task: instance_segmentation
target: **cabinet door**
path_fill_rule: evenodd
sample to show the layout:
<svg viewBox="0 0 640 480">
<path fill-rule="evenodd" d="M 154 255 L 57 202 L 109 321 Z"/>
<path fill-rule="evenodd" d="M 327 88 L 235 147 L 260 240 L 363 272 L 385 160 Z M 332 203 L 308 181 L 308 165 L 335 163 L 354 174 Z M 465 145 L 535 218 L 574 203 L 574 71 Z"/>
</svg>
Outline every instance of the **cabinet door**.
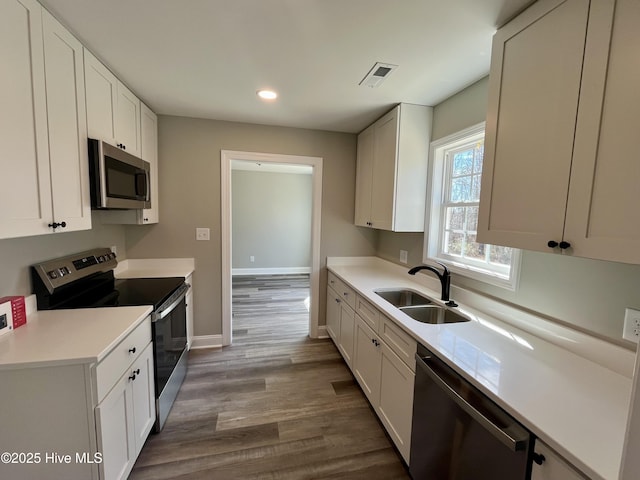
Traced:
<svg viewBox="0 0 640 480">
<path fill-rule="evenodd" d="M 142 210 L 142 223 L 147 224 L 158 223 L 159 219 L 159 212 L 158 208 L 159 204 L 158 187 L 158 159 L 157 155 L 158 137 L 157 116 L 145 105 L 141 103 L 141 158 L 150 163 L 151 186 L 151 208 Z"/>
<path fill-rule="evenodd" d="M 2 70 L 0 77 L 0 141 L 3 151 L 0 160 L 0 175 L 3 180 L 0 190 L 0 238 L 5 238 L 43 234 L 52 230 L 47 225 L 52 222 L 51 192 L 47 137 L 47 125 L 41 7 L 35 0 L 3 0 L 0 4 L 0 63 Z"/>
<path fill-rule="evenodd" d="M 562 239 L 581 77 L 590 2 L 586 0 L 543 0 L 536 3 L 496 33 L 493 41 L 483 171 L 478 228 L 478 242 L 542 251 L 550 251 L 546 244 L 552 239 L 558 242 Z"/>
<path fill-rule="evenodd" d="M 632 45 L 640 45 L 640 5 L 637 1 L 623 0 L 615 2 L 615 17 L 613 17 L 614 1 L 594 2 L 591 15 L 599 28 L 590 28 L 585 59 L 585 68 L 576 135 L 576 143 L 568 201 L 565 240 L 572 244 L 571 254 L 592 258 L 640 264 L 640 215 L 638 211 L 637 193 L 640 182 L 640 164 L 637 158 L 636 144 L 640 130 L 640 119 L 637 113 L 640 108 L 640 96 L 637 89 L 640 84 L 640 58 Z"/>
<path fill-rule="evenodd" d="M 372 179 L 373 169 L 374 141 L 374 126 L 372 125 L 358 135 L 357 152 L 356 187 L 355 220 L 355 225 L 369 227 L 371 226 Z"/>
<path fill-rule="evenodd" d="M 546 445 L 538 440 L 536 440 L 535 448 L 535 452 L 544 456 L 545 459 L 541 466 L 533 462 L 531 480 L 585 480 L 588 478 L 582 475 Z"/>
<path fill-rule="evenodd" d="M 121 82 L 117 80 L 117 93 L 116 124 L 115 131 L 117 144 L 121 144 L 127 152 L 138 157 L 141 155 L 140 108 L 141 103 L 137 97 Z"/>
<path fill-rule="evenodd" d="M 415 375 L 411 370 L 385 343 L 381 341 L 380 350 L 381 359 L 380 386 L 380 397 L 378 409 L 380 418 L 407 464 L 409 463 L 413 401 Z"/>
<path fill-rule="evenodd" d="M 156 418 L 153 361 L 153 346 L 150 342 L 143 352 L 133 365 L 132 369 L 135 373 L 136 377 L 131 383 L 132 390 L 133 424 L 133 431 L 135 438 L 135 457 L 139 454 L 154 424 Z"/>
<path fill-rule="evenodd" d="M 373 331 L 360 317 L 356 315 L 355 324 L 354 347 L 353 373 L 372 406 L 377 409 L 380 391 L 380 351 L 378 346 L 380 343 L 377 337 Z"/>
<path fill-rule="evenodd" d="M 53 217 L 56 222 L 65 222 L 66 226 L 59 231 L 87 230 L 91 228 L 91 212 L 89 188 L 87 137 L 83 56 L 83 48 L 79 41 L 48 13 L 44 10 L 43 17 L 44 50 L 49 142 L 49 154 L 51 169 L 51 183 L 53 202 Z"/>
<path fill-rule="evenodd" d="M 374 228 L 389 230 L 393 230 L 396 171 L 397 148 L 399 119 L 397 107 L 374 124 L 375 129 L 374 142 L 374 156 L 372 180 L 371 219 Z"/>
<path fill-rule="evenodd" d="M 86 49 L 84 49 L 85 85 L 88 134 L 90 138 L 100 139 L 116 146 L 116 130 L 117 88 L 117 79 L 109 70 Z"/>
<path fill-rule="evenodd" d="M 100 477 L 105 480 L 120 479 L 126 479 L 136 459 L 135 436 L 133 425 L 133 391 L 129 372 L 127 372 L 98 406 L 95 411 L 98 445 L 98 449 L 103 455 L 103 461 L 100 465 Z"/>
<path fill-rule="evenodd" d="M 327 332 L 337 346 L 339 342 L 340 327 L 341 305 L 342 301 L 334 290 L 330 288 L 327 288 L 326 322 Z"/>
<path fill-rule="evenodd" d="M 353 361 L 354 338 L 355 320 L 355 312 L 344 302 L 342 302 L 340 312 L 340 331 L 338 347 L 348 366 L 351 368 Z"/>
</svg>

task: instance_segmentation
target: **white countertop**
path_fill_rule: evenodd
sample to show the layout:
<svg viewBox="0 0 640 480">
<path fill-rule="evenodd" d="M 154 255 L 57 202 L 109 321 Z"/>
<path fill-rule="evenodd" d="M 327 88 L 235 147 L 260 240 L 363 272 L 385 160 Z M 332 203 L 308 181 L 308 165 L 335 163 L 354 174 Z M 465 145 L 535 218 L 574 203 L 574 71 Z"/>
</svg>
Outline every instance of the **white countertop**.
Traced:
<svg viewBox="0 0 640 480">
<path fill-rule="evenodd" d="M 403 287 L 415 290 L 435 299 L 439 299 L 439 293 L 420 283 L 420 274 L 414 277 L 407 274 L 406 269 L 377 259 L 369 264 L 360 260 L 350 266 L 343 261 L 332 264 L 329 258 L 328 268 L 420 342 L 435 353 L 545 442 L 591 478 L 610 480 L 617 478 L 622 454 L 632 383 L 630 378 L 463 304 L 457 309 L 473 319 L 469 322 L 434 325 L 417 322 L 378 296 L 374 290 Z"/>
<path fill-rule="evenodd" d="M 120 262 L 114 271 L 116 278 L 154 278 L 177 277 L 184 277 L 185 279 L 195 271 L 195 262 L 193 258 L 162 258 L 160 259 L 127 259 Z"/>
<path fill-rule="evenodd" d="M 37 311 L 29 314 L 27 324 L 0 338 L 0 369 L 8 369 L 99 362 L 123 339 L 141 323 L 152 311 L 152 306 L 132 306 L 128 307 L 85 309 Z"/>
</svg>

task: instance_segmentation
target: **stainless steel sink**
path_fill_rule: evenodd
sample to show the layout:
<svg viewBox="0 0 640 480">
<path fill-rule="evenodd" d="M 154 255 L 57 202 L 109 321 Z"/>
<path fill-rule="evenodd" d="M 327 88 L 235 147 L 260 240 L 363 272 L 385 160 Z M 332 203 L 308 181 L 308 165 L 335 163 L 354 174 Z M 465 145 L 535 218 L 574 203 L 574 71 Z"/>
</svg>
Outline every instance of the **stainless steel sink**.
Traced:
<svg viewBox="0 0 640 480">
<path fill-rule="evenodd" d="M 401 308 L 399 309 L 415 320 L 423 323 L 438 324 L 466 322 L 470 320 L 454 310 L 434 305 L 425 305 L 423 306 L 414 306 Z"/>
<path fill-rule="evenodd" d="M 394 306 L 398 308 L 413 306 L 428 305 L 433 304 L 432 300 L 414 291 L 406 289 L 400 289 L 396 290 L 381 290 L 375 291 L 375 293 Z"/>
</svg>

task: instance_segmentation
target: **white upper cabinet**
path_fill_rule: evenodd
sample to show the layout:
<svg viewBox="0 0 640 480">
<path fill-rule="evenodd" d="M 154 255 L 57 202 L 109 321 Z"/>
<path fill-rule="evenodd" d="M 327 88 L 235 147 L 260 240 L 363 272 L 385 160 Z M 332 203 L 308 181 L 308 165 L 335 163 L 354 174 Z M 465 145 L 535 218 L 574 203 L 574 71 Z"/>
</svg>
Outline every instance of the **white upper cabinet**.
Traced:
<svg viewBox="0 0 640 480">
<path fill-rule="evenodd" d="M 33 0 L 8 0 L 0 3 L 0 62 L 3 66 L 3 72 L 0 76 L 0 103 L 4 106 L 0 117 L 0 139 L 3 145 L 3 155 L 0 165 L 2 176 L 5 180 L 0 191 L 0 239 L 91 228 L 86 150 L 86 121 L 84 111 L 84 85 L 82 75 L 83 66 L 81 44 Z"/>
<path fill-rule="evenodd" d="M 75 38 L 56 20 L 47 11 L 43 9 L 43 24 L 49 143 L 49 152 L 53 201 L 53 217 L 58 223 L 65 222 L 66 226 L 61 231 L 85 230 L 91 228 L 91 213 L 88 166 L 87 133 L 83 60 L 83 49 L 81 43 Z"/>
<path fill-rule="evenodd" d="M 142 210 L 141 219 L 140 223 L 147 224 L 158 223 L 159 219 L 158 178 L 158 129 L 157 116 L 146 105 L 141 103 L 141 124 L 141 158 L 150 163 L 150 170 L 151 208 Z"/>
<path fill-rule="evenodd" d="M 496 33 L 493 45 L 478 240 L 485 243 L 631 263 L 640 263 L 640 230 L 635 195 L 640 179 L 640 167 L 634 156 L 634 140 L 640 130 L 640 120 L 634 112 L 639 108 L 640 59 L 632 46 L 640 44 L 640 4 L 631 0 L 540 0 Z"/>
<path fill-rule="evenodd" d="M 400 104 L 358 135 L 355 217 L 355 225 L 400 232 L 422 232 L 424 228 L 424 213 L 427 181 L 428 153 L 431 132 L 432 108 L 418 105 Z"/>
<path fill-rule="evenodd" d="M 141 157 L 141 141 L 140 118 L 141 104 L 138 98 L 121 82 L 94 56 L 88 50 L 84 48 L 87 113 L 87 118 L 89 137 L 103 140 L 113 145 L 117 146 L 138 157 Z"/>
<path fill-rule="evenodd" d="M 141 115 L 140 117 L 141 105 L 140 100 L 125 86 L 118 80 L 117 92 L 116 145 L 133 155 L 139 157 L 141 156 L 141 132 L 140 127 Z"/>
<path fill-rule="evenodd" d="M 116 77 L 98 60 L 86 49 L 84 50 L 87 120 L 89 137 L 103 140 L 115 146 L 116 142 L 116 128 L 117 88 L 118 82 Z"/>
</svg>

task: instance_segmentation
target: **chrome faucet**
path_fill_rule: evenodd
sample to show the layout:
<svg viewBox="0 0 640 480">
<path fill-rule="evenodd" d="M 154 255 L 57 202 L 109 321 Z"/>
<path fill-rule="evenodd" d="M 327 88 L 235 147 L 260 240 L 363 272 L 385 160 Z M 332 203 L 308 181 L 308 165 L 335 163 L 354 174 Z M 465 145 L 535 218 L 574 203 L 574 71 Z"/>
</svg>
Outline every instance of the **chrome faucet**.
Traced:
<svg viewBox="0 0 640 480">
<path fill-rule="evenodd" d="M 428 265 L 422 265 L 411 268 L 408 272 L 411 275 L 415 275 L 419 271 L 424 270 L 428 270 L 436 274 L 441 284 L 441 300 L 445 301 L 447 306 L 456 307 L 457 305 L 454 301 L 449 299 L 450 293 L 450 273 L 447 267 L 443 264 L 439 262 L 435 262 L 443 267 L 443 272 L 441 273 L 436 267 Z"/>
</svg>

